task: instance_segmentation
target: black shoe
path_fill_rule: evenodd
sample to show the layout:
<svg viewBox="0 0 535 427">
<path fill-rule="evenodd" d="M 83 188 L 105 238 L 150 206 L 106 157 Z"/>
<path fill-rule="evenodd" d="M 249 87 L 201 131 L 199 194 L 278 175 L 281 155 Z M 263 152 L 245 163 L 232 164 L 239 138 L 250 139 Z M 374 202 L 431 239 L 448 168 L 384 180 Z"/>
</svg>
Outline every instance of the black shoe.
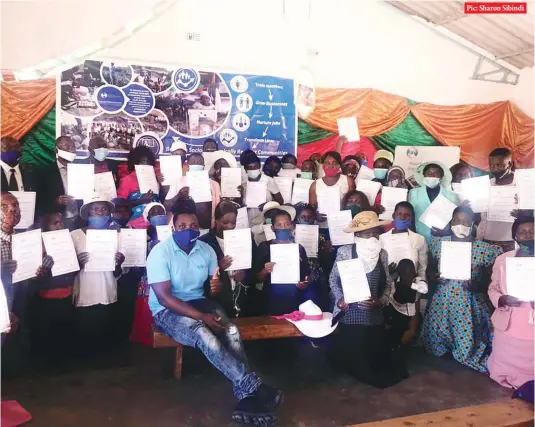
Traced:
<svg viewBox="0 0 535 427">
<path fill-rule="evenodd" d="M 283 392 L 277 389 L 266 384 L 262 383 L 255 392 L 254 395 L 256 397 L 269 409 L 274 410 L 283 402 L 284 394 Z"/>
<path fill-rule="evenodd" d="M 278 420 L 273 414 L 271 410 L 267 408 L 256 396 L 250 396 L 252 397 L 247 397 L 239 401 L 234 410 L 232 417 L 233 421 L 239 424 L 247 424 L 264 427 L 270 427 L 275 425 Z"/>
</svg>

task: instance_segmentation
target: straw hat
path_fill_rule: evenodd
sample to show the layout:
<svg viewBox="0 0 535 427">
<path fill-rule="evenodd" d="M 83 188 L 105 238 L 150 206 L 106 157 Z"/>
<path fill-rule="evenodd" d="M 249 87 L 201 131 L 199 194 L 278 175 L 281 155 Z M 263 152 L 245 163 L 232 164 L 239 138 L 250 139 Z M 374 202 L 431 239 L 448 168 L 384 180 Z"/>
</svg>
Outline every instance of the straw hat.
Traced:
<svg viewBox="0 0 535 427">
<path fill-rule="evenodd" d="M 296 211 L 294 207 L 290 205 L 281 205 L 277 202 L 272 201 L 264 204 L 263 209 L 262 207 L 262 212 L 252 219 L 252 225 L 259 225 L 264 224 L 265 220 L 265 216 L 268 211 L 275 209 L 283 210 L 289 213 L 293 222 L 296 216 Z"/>
<path fill-rule="evenodd" d="M 88 213 L 89 208 L 92 203 L 99 202 L 106 203 L 108 206 L 109 211 L 110 215 L 114 210 L 115 206 L 112 202 L 105 198 L 99 197 L 95 197 L 97 198 L 94 198 L 90 201 L 84 204 L 80 209 L 80 217 L 85 220 L 87 221 L 89 216 Z"/>
<path fill-rule="evenodd" d="M 426 166 L 430 164 L 434 164 L 440 167 L 443 171 L 444 175 L 440 182 L 440 185 L 446 188 L 450 188 L 452 177 L 451 171 L 443 163 L 436 161 L 428 161 L 430 162 L 425 162 L 419 165 L 415 171 L 414 178 L 418 185 L 423 186 L 424 173 L 423 172 Z"/>
<path fill-rule="evenodd" d="M 344 229 L 344 232 L 351 233 L 359 232 L 378 227 L 384 226 L 392 223 L 392 221 L 380 221 L 376 213 L 372 211 L 365 211 L 361 212 L 354 217 L 350 226 L 346 229 Z"/>
</svg>

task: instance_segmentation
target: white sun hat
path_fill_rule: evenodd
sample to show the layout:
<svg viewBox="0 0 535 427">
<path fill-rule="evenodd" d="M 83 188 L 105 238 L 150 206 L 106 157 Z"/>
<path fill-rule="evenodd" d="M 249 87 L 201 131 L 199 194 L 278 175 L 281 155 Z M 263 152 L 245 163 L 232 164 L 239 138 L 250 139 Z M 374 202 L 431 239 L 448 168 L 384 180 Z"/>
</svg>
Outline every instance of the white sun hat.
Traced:
<svg viewBox="0 0 535 427">
<path fill-rule="evenodd" d="M 309 300 L 299 305 L 299 310 L 292 313 L 281 316 L 273 316 L 274 318 L 287 320 L 296 326 L 303 335 L 313 338 L 321 338 L 331 334 L 339 324 L 332 325 L 333 316 L 332 313 L 326 312 L 322 312 L 320 308 L 310 300 Z"/>
</svg>

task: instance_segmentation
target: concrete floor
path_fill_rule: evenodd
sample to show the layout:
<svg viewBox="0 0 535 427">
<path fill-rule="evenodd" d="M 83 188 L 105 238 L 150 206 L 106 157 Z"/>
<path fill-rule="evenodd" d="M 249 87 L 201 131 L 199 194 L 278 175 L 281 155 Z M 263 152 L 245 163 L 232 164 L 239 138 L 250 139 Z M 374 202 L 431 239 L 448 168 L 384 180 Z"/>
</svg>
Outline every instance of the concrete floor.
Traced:
<svg viewBox="0 0 535 427">
<path fill-rule="evenodd" d="M 233 426 L 229 416 L 235 403 L 229 383 L 194 350 L 187 349 L 184 360 L 185 376 L 181 382 L 164 376 L 163 367 L 170 352 L 138 346 L 129 346 L 126 350 L 89 363 L 76 362 L 58 372 L 30 372 L 20 377 L 2 382 L 2 400 L 16 399 L 34 416 L 30 427 L 165 427 L 177 426 L 192 427 Z M 511 391 L 500 387 L 485 376 L 462 366 L 451 359 L 437 359 L 416 348 L 409 363 L 411 378 L 387 390 L 379 390 L 358 383 L 350 377 L 333 370 L 326 362 L 324 349 L 313 350 L 307 343 L 291 340 L 247 343 L 246 347 L 252 364 L 265 380 L 285 391 L 285 402 L 278 412 L 280 426 L 342 426 L 496 401 L 510 398 Z"/>
</svg>

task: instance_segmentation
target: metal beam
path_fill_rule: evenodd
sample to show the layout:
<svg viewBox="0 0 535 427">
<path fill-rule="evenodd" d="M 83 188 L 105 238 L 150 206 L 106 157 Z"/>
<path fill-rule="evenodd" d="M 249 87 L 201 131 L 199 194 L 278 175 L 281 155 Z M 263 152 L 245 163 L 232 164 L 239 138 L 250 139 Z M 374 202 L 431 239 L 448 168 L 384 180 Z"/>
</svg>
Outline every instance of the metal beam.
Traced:
<svg viewBox="0 0 535 427">
<path fill-rule="evenodd" d="M 535 47 L 529 47 L 531 48 L 527 48 L 503 55 L 495 57 L 496 60 L 501 60 L 506 58 L 510 58 L 516 56 L 525 54 L 533 52 L 535 49 Z"/>
</svg>

